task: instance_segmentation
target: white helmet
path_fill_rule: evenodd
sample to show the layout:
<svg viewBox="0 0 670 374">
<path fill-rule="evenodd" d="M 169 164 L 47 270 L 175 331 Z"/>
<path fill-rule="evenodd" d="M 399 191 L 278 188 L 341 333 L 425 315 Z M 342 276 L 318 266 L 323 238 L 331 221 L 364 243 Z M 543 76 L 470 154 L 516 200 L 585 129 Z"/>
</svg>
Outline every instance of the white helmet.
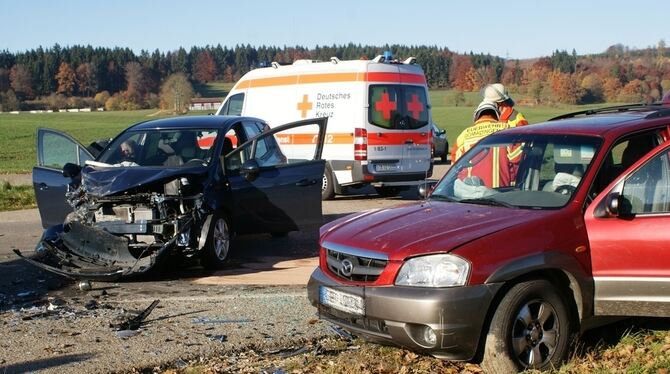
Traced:
<svg viewBox="0 0 670 374">
<path fill-rule="evenodd" d="M 484 112 L 490 112 L 494 116 L 496 120 L 499 120 L 500 114 L 497 105 L 493 102 L 488 101 L 484 100 L 478 106 L 475 110 L 473 116 L 473 122 L 480 118 Z"/>
<path fill-rule="evenodd" d="M 510 97 L 506 88 L 500 83 L 490 84 L 485 86 L 482 90 L 483 101 L 498 103 L 510 100 Z"/>
</svg>

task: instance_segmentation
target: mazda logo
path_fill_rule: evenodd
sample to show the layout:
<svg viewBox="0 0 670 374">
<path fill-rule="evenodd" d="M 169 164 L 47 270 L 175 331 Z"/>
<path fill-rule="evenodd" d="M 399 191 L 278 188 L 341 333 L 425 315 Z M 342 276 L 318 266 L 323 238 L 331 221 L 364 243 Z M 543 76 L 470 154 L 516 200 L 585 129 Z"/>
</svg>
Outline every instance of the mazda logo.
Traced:
<svg viewBox="0 0 670 374">
<path fill-rule="evenodd" d="M 340 270 L 339 268 L 341 274 L 347 277 L 349 277 L 353 274 L 354 265 L 351 260 L 347 259 L 344 259 L 341 263 L 340 268 Z"/>
</svg>

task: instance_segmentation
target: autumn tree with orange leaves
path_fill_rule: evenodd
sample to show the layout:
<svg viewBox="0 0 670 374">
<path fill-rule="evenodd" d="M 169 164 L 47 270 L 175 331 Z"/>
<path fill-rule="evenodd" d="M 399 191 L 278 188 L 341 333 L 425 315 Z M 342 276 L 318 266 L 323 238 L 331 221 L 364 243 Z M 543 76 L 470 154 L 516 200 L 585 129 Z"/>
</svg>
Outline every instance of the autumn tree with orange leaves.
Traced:
<svg viewBox="0 0 670 374">
<path fill-rule="evenodd" d="M 193 78 L 197 81 L 201 83 L 205 83 L 210 82 L 216 79 L 217 71 L 216 63 L 210 53 L 205 51 L 197 55 L 195 64 L 193 68 Z"/>
<path fill-rule="evenodd" d="M 60 64 L 59 69 L 55 77 L 58 84 L 57 92 L 66 95 L 70 96 L 74 93 L 76 85 L 76 75 L 74 69 L 67 63 L 64 62 Z"/>
</svg>

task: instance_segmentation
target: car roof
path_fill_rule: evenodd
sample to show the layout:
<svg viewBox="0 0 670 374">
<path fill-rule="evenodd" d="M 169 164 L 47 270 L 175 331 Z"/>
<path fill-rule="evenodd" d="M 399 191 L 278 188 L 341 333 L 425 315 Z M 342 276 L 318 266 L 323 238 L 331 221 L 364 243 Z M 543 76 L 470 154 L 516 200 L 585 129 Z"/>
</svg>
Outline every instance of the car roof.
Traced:
<svg viewBox="0 0 670 374">
<path fill-rule="evenodd" d="M 570 113 L 553 118 L 547 121 L 529 126 L 518 127 L 505 130 L 505 134 L 521 133 L 552 134 L 567 134 L 604 137 L 609 135 L 616 137 L 622 134 L 643 130 L 647 128 L 659 126 L 659 122 L 652 119 L 664 117 L 670 118 L 670 106 L 658 104 L 640 105 L 610 107 Z"/>
<path fill-rule="evenodd" d="M 265 122 L 257 118 L 234 116 L 208 115 L 199 115 L 197 116 L 182 116 L 159 119 L 154 120 L 150 120 L 136 124 L 127 129 L 127 131 L 148 130 L 156 130 L 174 128 L 208 128 L 225 129 L 240 121 L 245 120 Z"/>
</svg>

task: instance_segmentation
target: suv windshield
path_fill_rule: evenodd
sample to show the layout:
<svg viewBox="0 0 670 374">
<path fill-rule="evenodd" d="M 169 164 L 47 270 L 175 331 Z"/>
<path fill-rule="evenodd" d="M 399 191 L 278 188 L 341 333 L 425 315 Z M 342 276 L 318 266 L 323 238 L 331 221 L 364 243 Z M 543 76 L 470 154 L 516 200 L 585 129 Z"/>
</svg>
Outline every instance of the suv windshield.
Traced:
<svg viewBox="0 0 670 374">
<path fill-rule="evenodd" d="M 370 123 L 383 128 L 392 129 L 415 129 L 423 127 L 427 125 L 429 120 L 429 114 L 425 86 L 397 85 L 371 85 L 369 88 L 369 101 L 368 118 Z"/>
<path fill-rule="evenodd" d="M 583 176 L 588 170 L 601 143 L 597 137 L 526 134 L 513 136 L 505 135 L 493 135 L 484 139 L 457 161 L 433 191 L 432 199 L 443 199 L 467 203 L 526 208 L 555 208 L 563 206 L 569 201 L 579 185 Z"/>
<path fill-rule="evenodd" d="M 161 130 L 129 131 L 122 134 L 101 154 L 97 161 L 107 164 L 118 166 L 161 166 L 172 167 L 206 165 L 210 161 L 214 143 L 217 133 L 216 129 L 175 129 L 173 130 Z"/>
</svg>

